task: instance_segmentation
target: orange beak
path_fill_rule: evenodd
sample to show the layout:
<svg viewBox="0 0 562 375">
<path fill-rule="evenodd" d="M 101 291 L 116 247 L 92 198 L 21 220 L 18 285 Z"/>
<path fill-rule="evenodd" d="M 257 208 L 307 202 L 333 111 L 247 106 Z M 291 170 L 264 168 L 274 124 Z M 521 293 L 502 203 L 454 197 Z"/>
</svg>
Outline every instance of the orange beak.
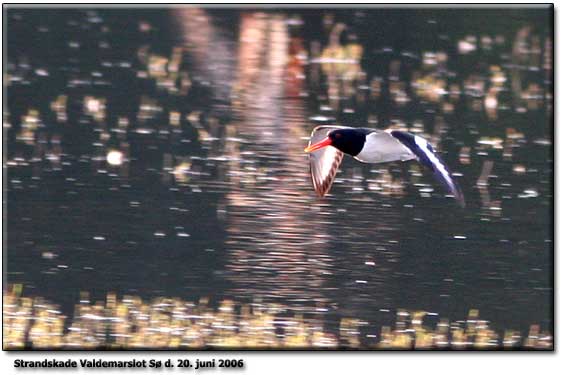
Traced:
<svg viewBox="0 0 562 375">
<path fill-rule="evenodd" d="M 330 145 L 332 144 L 332 140 L 328 137 L 326 137 L 326 138 L 319 142 L 311 145 L 306 148 L 305 148 L 304 152 L 309 153 L 317 150 Z"/>
</svg>

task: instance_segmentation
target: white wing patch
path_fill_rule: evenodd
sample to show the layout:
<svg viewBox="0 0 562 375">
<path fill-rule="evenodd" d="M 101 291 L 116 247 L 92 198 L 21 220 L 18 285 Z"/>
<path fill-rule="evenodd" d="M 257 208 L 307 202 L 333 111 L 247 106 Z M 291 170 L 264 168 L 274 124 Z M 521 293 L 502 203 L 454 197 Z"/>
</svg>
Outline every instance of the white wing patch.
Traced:
<svg viewBox="0 0 562 375">
<path fill-rule="evenodd" d="M 449 171 L 445 165 L 435 153 L 431 145 L 424 139 L 418 136 L 414 136 L 414 141 L 419 150 L 426 156 L 428 162 L 433 166 L 435 175 L 443 183 L 447 186 L 449 190 L 462 207 L 465 207 L 465 202 L 463 193 L 460 189 L 455 183 Z"/>
<path fill-rule="evenodd" d="M 420 149 L 427 157 L 432 164 L 436 169 L 443 177 L 446 181 L 448 185 L 453 186 L 455 185 L 447 169 L 443 163 L 436 157 L 432 148 L 425 139 L 414 135 L 415 143 Z"/>
</svg>

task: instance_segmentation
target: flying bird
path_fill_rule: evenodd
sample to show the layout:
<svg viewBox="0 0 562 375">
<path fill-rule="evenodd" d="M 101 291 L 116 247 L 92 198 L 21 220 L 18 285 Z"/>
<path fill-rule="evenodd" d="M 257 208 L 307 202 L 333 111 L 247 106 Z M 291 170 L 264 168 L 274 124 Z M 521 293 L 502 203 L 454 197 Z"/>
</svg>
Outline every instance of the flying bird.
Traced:
<svg viewBox="0 0 562 375">
<path fill-rule="evenodd" d="M 447 188 L 448 192 L 452 194 L 463 208 L 465 204 L 464 197 L 461 190 L 455 182 L 449 170 L 430 144 L 424 139 L 416 135 L 407 132 L 389 129 L 385 130 L 366 128 L 357 128 L 338 126 L 317 126 L 312 132 L 308 146 L 304 151 L 310 154 L 310 171 L 314 188 L 318 196 L 322 197 L 328 193 L 335 178 L 336 173 L 343 159 L 345 153 L 364 163 L 381 163 L 397 161 L 405 161 L 416 159 L 423 165 L 429 168 L 437 179 Z"/>
</svg>

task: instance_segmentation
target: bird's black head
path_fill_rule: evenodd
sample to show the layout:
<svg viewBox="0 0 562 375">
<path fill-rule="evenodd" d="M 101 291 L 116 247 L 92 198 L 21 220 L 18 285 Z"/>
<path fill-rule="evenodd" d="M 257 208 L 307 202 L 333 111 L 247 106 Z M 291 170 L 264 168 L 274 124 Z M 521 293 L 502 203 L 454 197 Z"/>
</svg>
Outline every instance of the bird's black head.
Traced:
<svg viewBox="0 0 562 375">
<path fill-rule="evenodd" d="M 330 131 L 324 139 L 316 143 L 309 146 L 305 149 L 305 152 L 312 152 L 327 146 L 332 146 L 347 154 L 354 156 L 358 155 L 362 150 L 366 140 L 366 137 L 372 130 L 360 128 L 344 128 L 342 129 L 337 129 Z"/>
<path fill-rule="evenodd" d="M 352 156 L 355 156 L 361 152 L 365 143 L 366 139 L 367 131 L 363 129 L 337 129 L 331 131 L 328 135 L 331 141 L 331 145 L 336 148 L 343 152 Z"/>
</svg>

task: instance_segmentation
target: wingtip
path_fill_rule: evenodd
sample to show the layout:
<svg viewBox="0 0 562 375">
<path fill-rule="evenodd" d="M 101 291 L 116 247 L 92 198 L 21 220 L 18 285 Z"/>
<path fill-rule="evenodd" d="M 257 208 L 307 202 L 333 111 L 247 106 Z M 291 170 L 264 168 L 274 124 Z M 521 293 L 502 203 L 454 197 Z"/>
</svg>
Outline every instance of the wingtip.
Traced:
<svg viewBox="0 0 562 375">
<path fill-rule="evenodd" d="M 464 209 L 466 206 L 466 204 L 465 199 L 463 194 L 459 189 L 454 195 L 456 200 L 461 207 L 462 208 Z"/>
</svg>

